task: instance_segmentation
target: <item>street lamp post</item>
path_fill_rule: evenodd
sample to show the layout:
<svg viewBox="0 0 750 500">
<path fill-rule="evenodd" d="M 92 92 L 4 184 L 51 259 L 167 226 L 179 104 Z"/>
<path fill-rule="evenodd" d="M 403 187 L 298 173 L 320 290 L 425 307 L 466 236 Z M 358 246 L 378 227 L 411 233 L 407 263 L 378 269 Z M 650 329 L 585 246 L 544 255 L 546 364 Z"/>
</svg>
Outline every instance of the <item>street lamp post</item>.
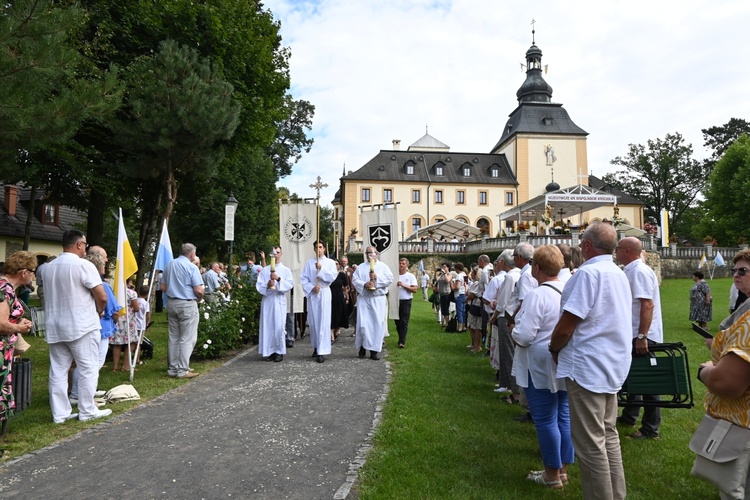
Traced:
<svg viewBox="0 0 750 500">
<path fill-rule="evenodd" d="M 234 236 L 234 226 L 236 209 L 239 203 L 231 193 L 225 204 L 225 239 L 228 243 L 229 266 L 228 264 L 229 273 L 228 277 L 230 285 L 233 285 L 234 268 L 232 262 L 232 255 Z"/>
</svg>

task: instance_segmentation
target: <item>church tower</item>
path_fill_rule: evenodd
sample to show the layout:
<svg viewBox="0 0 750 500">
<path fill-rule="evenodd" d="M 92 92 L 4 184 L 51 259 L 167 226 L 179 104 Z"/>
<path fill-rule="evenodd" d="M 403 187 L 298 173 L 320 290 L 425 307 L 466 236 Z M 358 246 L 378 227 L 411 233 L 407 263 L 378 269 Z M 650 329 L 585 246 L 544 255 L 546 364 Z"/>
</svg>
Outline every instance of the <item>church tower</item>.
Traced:
<svg viewBox="0 0 750 500">
<path fill-rule="evenodd" d="M 545 192 L 548 185 L 553 182 L 563 188 L 588 183 L 588 175 L 586 137 L 588 133 L 576 125 L 562 106 L 552 102 L 552 88 L 542 76 L 542 50 L 535 44 L 534 33 L 532 29 L 532 44 L 526 53 L 526 78 L 517 92 L 518 106 L 510 115 L 498 142 L 491 150 L 491 154 L 505 154 L 516 176 L 518 183 L 517 203 L 522 203 Z"/>
</svg>

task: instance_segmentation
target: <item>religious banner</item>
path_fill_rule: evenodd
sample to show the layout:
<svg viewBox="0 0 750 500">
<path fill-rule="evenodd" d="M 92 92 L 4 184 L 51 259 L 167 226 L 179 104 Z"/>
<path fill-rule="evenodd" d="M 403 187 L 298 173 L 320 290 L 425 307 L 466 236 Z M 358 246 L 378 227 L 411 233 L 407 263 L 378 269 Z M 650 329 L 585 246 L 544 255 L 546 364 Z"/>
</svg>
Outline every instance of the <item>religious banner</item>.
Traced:
<svg viewBox="0 0 750 500">
<path fill-rule="evenodd" d="M 399 256 L 397 225 L 397 210 L 395 206 L 391 208 L 378 208 L 362 211 L 363 243 L 363 250 L 370 246 L 375 247 L 379 253 L 379 260 L 388 266 L 395 278 L 389 288 L 389 319 L 398 319 L 399 300 L 397 284 L 399 272 L 398 262 Z"/>
<path fill-rule="evenodd" d="M 295 279 L 295 284 L 293 290 L 292 312 L 299 313 L 304 312 L 304 293 L 298 278 L 301 274 L 307 261 L 315 256 L 312 244 L 317 234 L 317 222 L 316 205 L 312 203 L 280 203 L 280 243 L 283 253 L 282 263 L 290 269 Z"/>
</svg>

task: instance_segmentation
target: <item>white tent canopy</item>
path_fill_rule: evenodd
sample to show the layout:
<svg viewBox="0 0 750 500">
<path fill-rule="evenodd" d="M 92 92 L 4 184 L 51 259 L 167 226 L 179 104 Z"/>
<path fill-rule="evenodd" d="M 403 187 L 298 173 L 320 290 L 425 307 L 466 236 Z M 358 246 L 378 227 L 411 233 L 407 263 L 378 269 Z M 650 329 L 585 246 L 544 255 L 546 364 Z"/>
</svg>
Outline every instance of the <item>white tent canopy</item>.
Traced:
<svg viewBox="0 0 750 500">
<path fill-rule="evenodd" d="M 421 228 L 408 237 L 405 241 L 411 241 L 429 237 L 437 237 L 444 236 L 448 241 L 454 237 L 458 239 L 466 238 L 466 233 L 471 237 L 479 237 L 481 234 L 479 228 L 459 221 L 454 219 L 450 219 Z"/>
<path fill-rule="evenodd" d="M 557 219 L 566 219 L 606 205 L 616 205 L 617 201 L 616 195 L 587 186 L 579 185 L 573 187 L 565 188 L 543 194 L 498 215 L 500 221 L 507 220 L 531 221 L 540 219 L 544 216 L 547 205 L 551 206 L 551 217 Z"/>
</svg>

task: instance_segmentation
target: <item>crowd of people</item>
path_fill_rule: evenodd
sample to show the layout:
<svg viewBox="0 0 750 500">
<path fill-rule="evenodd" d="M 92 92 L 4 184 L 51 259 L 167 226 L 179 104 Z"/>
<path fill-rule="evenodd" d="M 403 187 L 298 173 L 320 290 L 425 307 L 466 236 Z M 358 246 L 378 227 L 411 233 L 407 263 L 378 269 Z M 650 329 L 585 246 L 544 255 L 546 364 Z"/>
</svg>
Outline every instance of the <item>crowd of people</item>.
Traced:
<svg viewBox="0 0 750 500">
<path fill-rule="evenodd" d="M 496 392 L 525 411 L 515 419 L 534 424 L 541 453 L 542 469 L 529 472 L 526 479 L 552 489 L 562 489 L 569 480 L 568 466 L 577 460 L 585 498 L 626 498 L 626 489 L 617 424 L 633 428 L 641 417 L 641 427 L 629 436 L 634 439 L 658 439 L 661 422 L 659 396 L 628 394 L 628 405 L 619 417 L 617 396 L 630 370 L 631 356 L 648 356 L 656 343 L 664 342 L 657 275 L 645 262 L 640 240 L 630 237 L 619 239 L 612 224 L 592 223 L 583 233 L 580 246 L 544 245 L 535 248 L 526 241 L 502 252 L 493 262 L 483 254 L 470 266 L 445 261 L 431 278 L 425 269 L 418 280 L 409 270 L 409 261 L 401 257 L 397 276 L 382 262 L 376 247 L 366 247 L 362 264 L 349 266 L 348 259 L 330 260 L 323 242 L 313 242 L 315 256 L 306 263 L 298 279 L 305 294 L 312 358 L 323 364 L 342 329 L 355 322 L 355 347 L 360 358 L 380 359 L 387 331 L 389 286 L 394 282 L 398 290 L 398 348 L 406 347 L 413 295 L 421 288 L 424 299 L 432 301 L 437 320 L 447 331 L 454 320 L 456 333 L 469 331 L 469 352 L 486 354 L 497 377 Z M 108 258 L 103 247 L 87 247 L 85 234 L 73 229 L 63 235 L 63 253 L 38 268 L 35 255 L 20 251 L 8 257 L 0 283 L 0 346 L 3 351 L 1 371 L 0 420 L 6 420 L 14 405 L 8 377 L 15 347 L 33 325 L 24 316 L 19 290 L 30 286 L 36 271 L 39 294 L 46 312 L 46 336 L 50 356 L 49 389 L 53 422 L 60 424 L 70 419 L 89 420 L 111 415 L 111 410 L 97 408 L 97 378 L 110 345 L 113 349 L 113 369 L 129 369 L 150 312 L 148 287 L 127 290 L 127 308 L 118 307 L 112 288 L 103 280 Z M 705 341 L 713 359 L 700 367 L 698 378 L 708 389 L 706 426 L 722 422 L 748 432 L 741 439 L 741 456 L 728 477 L 714 482 L 726 498 L 744 498 L 750 460 L 750 302 L 741 300 L 750 292 L 750 253 L 746 250 L 736 254 L 731 315 L 721 323 L 717 337 Z M 202 271 L 195 246 L 186 242 L 158 279 L 168 314 L 168 376 L 184 379 L 199 376 L 190 366 L 199 321 L 198 302 L 226 300 L 232 288 L 225 267 L 215 261 Z M 234 270 L 246 285 L 254 285 L 261 298 L 258 351 L 266 361 L 281 362 L 290 345 L 290 313 L 287 300 L 296 278 L 284 263 L 282 248 L 275 246 L 267 265 L 262 252 L 260 265 L 250 253 L 246 265 Z M 705 327 L 711 319 L 711 293 L 700 272 L 695 272 L 691 298 L 690 319 Z M 711 480 L 707 459 L 699 454 L 693 473 Z"/>
<path fill-rule="evenodd" d="M 658 278 L 645 262 L 641 241 L 630 236 L 619 240 L 612 224 L 593 223 L 583 233 L 580 246 L 545 245 L 534 248 L 526 242 L 502 252 L 492 264 L 486 254 L 479 257 L 465 276 L 463 264 L 445 262 L 434 272 L 431 300 L 438 322 L 449 330 L 451 320 L 471 331 L 470 352 L 486 354 L 497 377 L 496 392 L 502 394 L 508 404 L 518 404 L 525 410 L 515 420 L 534 423 L 541 452 L 542 468 L 528 473 L 527 479 L 549 488 L 562 489 L 569 480 L 567 467 L 577 460 L 584 498 L 626 498 L 626 487 L 617 426 L 638 427 L 628 437 L 641 440 L 658 439 L 661 422 L 659 396 L 628 394 L 628 404 L 618 417 L 618 394 L 629 372 L 632 356 L 648 356 L 654 345 L 664 341 Z M 747 417 L 750 403 L 731 404 L 729 398 L 750 398 L 750 352 L 747 345 L 750 328 L 750 306 L 733 301 L 734 312 L 720 327 L 720 333 L 710 346 L 713 360 L 701 366 L 701 379 L 709 388 L 708 414 L 745 428 L 750 427 Z M 710 322 L 710 290 L 700 284 L 703 276 L 695 274 L 696 285 L 691 292 L 691 321 Z M 735 296 L 750 291 L 750 253 L 735 257 Z M 750 460 L 750 437 L 743 452 L 746 462 L 740 474 L 743 494 Z M 727 481 L 716 482 L 723 495 L 730 482 L 736 496 L 738 482 Z M 465 311 L 459 312 L 460 296 L 465 293 Z M 693 314 L 700 308 L 701 316 Z"/>
</svg>

